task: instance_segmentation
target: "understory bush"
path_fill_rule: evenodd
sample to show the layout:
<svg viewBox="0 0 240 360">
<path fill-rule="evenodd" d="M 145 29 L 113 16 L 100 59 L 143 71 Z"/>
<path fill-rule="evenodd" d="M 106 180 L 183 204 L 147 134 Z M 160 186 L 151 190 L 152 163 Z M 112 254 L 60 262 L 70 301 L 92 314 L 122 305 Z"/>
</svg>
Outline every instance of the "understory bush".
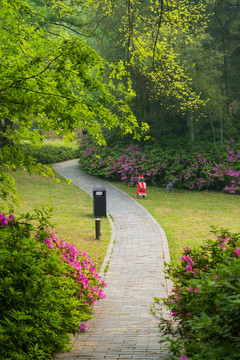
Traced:
<svg viewBox="0 0 240 360">
<path fill-rule="evenodd" d="M 31 155 L 30 156 L 36 159 L 38 163 L 45 164 L 51 164 L 55 163 L 72 159 L 76 159 L 78 156 L 78 150 L 74 149 L 69 146 L 63 144 L 62 146 L 55 146 L 51 144 L 46 143 L 39 147 L 34 147 L 29 144 L 25 144 L 21 147 L 23 147 L 23 151 L 27 156 Z"/>
<path fill-rule="evenodd" d="M 64 351 L 69 347 L 70 339 L 70 334 L 87 330 L 85 323 L 92 315 L 92 307 L 95 302 L 104 297 L 103 289 L 106 285 L 99 276 L 94 265 L 85 253 L 78 251 L 76 247 L 58 239 L 53 232 L 45 229 L 43 220 L 37 228 L 31 225 L 31 220 L 36 221 L 36 217 L 28 215 L 17 220 L 12 215 L 6 216 L 0 213 L 0 345 L 0 359 L 5 360 L 13 360 L 51 359 L 55 353 Z"/>
<path fill-rule="evenodd" d="M 167 276 L 174 284 L 172 291 L 168 297 L 160 299 L 156 298 L 151 310 L 154 316 L 159 317 L 159 328 L 162 339 L 160 343 L 164 344 L 172 354 L 168 359 L 193 360 L 230 360 L 239 359 L 240 345 L 240 234 L 233 234 L 226 230 L 215 230 L 216 240 L 209 240 L 199 248 L 193 249 L 186 247 L 178 265 L 168 265 L 166 272 Z M 164 308 L 168 310 L 170 314 L 168 317 L 162 313 Z"/>
<path fill-rule="evenodd" d="M 86 136 L 81 142 L 79 149 L 80 164 L 83 169 L 87 170 L 90 174 L 105 177 L 114 180 L 122 181 L 131 185 L 135 184 L 139 173 L 143 173 L 148 184 L 157 184 L 163 187 L 174 178 L 178 178 L 177 187 L 192 190 L 216 190 L 224 191 L 228 193 L 240 193 L 240 143 L 235 142 L 231 139 L 227 144 L 220 144 L 216 148 L 212 145 L 186 145 L 185 148 L 170 148 L 163 150 L 155 143 L 147 143 L 142 147 L 137 144 L 133 144 L 123 147 L 119 144 L 108 146 L 98 146 L 90 136 Z"/>
</svg>

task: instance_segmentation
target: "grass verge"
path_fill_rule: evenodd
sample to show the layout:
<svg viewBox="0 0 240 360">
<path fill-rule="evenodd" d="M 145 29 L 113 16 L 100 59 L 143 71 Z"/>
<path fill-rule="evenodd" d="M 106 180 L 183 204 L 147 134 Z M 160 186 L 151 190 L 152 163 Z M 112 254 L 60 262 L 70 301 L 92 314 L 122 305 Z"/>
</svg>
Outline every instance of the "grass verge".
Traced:
<svg viewBox="0 0 240 360">
<path fill-rule="evenodd" d="M 206 239 L 211 238 L 211 226 L 228 229 L 233 232 L 240 232 L 240 224 L 239 220 L 240 206 L 240 197 L 237 195 L 233 195 L 216 192 L 204 191 L 206 192 L 199 192 L 180 190 L 176 190 L 172 193 L 166 193 L 164 189 L 153 187 L 147 187 L 147 196 L 145 200 L 137 199 L 153 216 L 163 228 L 166 234 L 168 241 L 171 258 L 174 262 L 178 260 L 182 253 L 182 248 L 186 246 L 195 247 L 203 243 Z M 114 184 L 119 188 L 131 196 L 135 198 L 136 194 L 136 188 L 121 184 Z"/>
<path fill-rule="evenodd" d="M 111 227 L 108 219 L 103 218 L 101 222 L 101 240 L 95 240 L 95 221 L 93 215 L 93 201 L 91 197 L 73 184 L 69 184 L 57 174 L 56 177 L 62 180 L 58 183 L 51 178 L 47 178 L 35 174 L 29 175 L 24 171 L 20 169 L 13 173 L 18 191 L 24 198 L 21 208 L 15 208 L 15 214 L 24 213 L 32 213 L 34 208 L 43 204 L 51 204 L 54 208 L 53 214 L 51 220 L 54 225 L 54 232 L 57 237 L 77 246 L 80 251 L 85 251 L 94 263 L 98 265 L 98 271 L 104 259 L 111 235 Z"/>
</svg>

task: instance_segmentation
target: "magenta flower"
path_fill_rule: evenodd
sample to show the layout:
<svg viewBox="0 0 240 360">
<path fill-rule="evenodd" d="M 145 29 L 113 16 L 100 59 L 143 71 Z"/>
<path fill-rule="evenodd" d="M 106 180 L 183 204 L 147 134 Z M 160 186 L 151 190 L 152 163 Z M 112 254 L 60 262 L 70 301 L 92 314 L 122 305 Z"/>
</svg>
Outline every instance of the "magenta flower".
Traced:
<svg viewBox="0 0 240 360">
<path fill-rule="evenodd" d="M 3 214 L 0 214 L 0 224 L 3 228 L 7 226 L 8 225 L 8 221 L 7 217 Z"/>
<path fill-rule="evenodd" d="M 233 249 L 233 254 L 238 257 L 240 257 L 240 249 L 239 248 L 234 250 Z"/>
<path fill-rule="evenodd" d="M 86 326 L 83 322 L 80 326 L 80 330 L 84 332 L 86 331 Z"/>
<path fill-rule="evenodd" d="M 10 214 L 8 219 L 10 223 L 11 222 L 12 223 L 13 222 L 15 218 L 13 214 Z"/>
<path fill-rule="evenodd" d="M 226 249 L 226 245 L 224 243 L 220 243 L 220 247 L 224 250 Z"/>
<path fill-rule="evenodd" d="M 186 265 L 186 271 L 191 272 L 192 272 L 192 266 L 190 265 Z"/>
<path fill-rule="evenodd" d="M 179 359 L 180 360 L 187 360 L 189 359 L 185 356 L 181 355 Z"/>
</svg>

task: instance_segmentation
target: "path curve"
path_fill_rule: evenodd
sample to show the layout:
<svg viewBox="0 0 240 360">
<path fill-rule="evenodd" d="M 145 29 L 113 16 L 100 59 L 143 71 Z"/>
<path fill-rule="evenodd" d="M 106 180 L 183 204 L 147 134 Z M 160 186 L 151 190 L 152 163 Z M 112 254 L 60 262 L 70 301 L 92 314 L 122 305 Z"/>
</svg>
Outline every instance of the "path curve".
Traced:
<svg viewBox="0 0 240 360">
<path fill-rule="evenodd" d="M 164 261 L 169 262 L 170 258 L 166 236 L 162 228 L 147 210 L 136 201 L 112 185 L 102 180 L 89 175 L 84 171 L 80 169 L 77 160 L 72 160 L 61 163 L 54 164 L 54 170 L 64 177 L 71 180 L 76 185 L 92 196 L 92 188 L 97 185 L 106 187 L 107 209 L 108 215 L 112 228 L 112 237 L 100 274 L 104 277 L 104 270 L 107 264 L 110 265 L 104 279 L 109 285 L 104 291 L 107 297 L 94 306 L 94 318 L 87 322 L 87 332 L 74 338 L 74 346 L 72 351 L 55 356 L 54 360 L 118 360 L 122 359 L 149 360 L 164 359 L 166 354 L 160 351 L 158 325 L 157 321 L 148 310 L 153 302 L 153 297 L 167 297 L 167 283 L 164 276 Z"/>
</svg>

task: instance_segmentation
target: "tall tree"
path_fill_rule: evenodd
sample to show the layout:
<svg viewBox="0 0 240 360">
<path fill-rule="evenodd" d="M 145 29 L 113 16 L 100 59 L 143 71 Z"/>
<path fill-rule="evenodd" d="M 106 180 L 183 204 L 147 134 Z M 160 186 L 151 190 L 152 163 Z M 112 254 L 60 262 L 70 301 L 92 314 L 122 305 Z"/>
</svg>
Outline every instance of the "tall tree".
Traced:
<svg viewBox="0 0 240 360">
<path fill-rule="evenodd" d="M 70 133 L 77 127 L 84 128 L 96 138 L 100 143 L 104 143 L 102 132 L 103 127 L 110 129 L 114 127 L 118 128 L 120 133 L 133 133 L 135 137 L 139 137 L 141 130 L 125 99 L 132 96 L 131 88 L 122 86 L 120 94 L 113 82 L 105 81 L 111 75 L 112 69 L 81 37 L 72 35 L 62 28 L 56 33 L 56 26 L 47 21 L 45 26 L 45 19 L 49 20 L 49 12 L 55 17 L 70 16 L 72 12 L 71 4 L 64 1 L 53 1 L 49 10 L 49 2 L 37 4 L 21 0 L 12 1 L 2 0 L 0 6 L 1 25 L 0 30 L 0 54 L 1 58 L 0 69 L 0 114 L 2 123 L 6 123 L 6 119 L 15 124 L 14 128 L 4 128 L 4 136 L 8 138 L 8 143 L 0 147 L 0 164 L 1 190 L 5 197 L 12 182 L 6 175 L 4 166 L 25 166 L 30 172 L 35 168 L 41 170 L 30 159 L 26 160 L 21 152 L 21 143 L 22 135 L 31 126 L 32 118 L 37 118 L 41 128 L 46 129 L 56 129 L 60 134 Z M 123 77 L 123 73 L 119 72 L 118 77 Z M 142 130 L 147 127 L 143 123 Z"/>
<path fill-rule="evenodd" d="M 187 1 L 144 0 L 146 1 L 130 0 L 124 1 L 120 0 L 110 1 L 103 0 L 98 2 L 83 1 L 83 7 L 91 9 L 92 21 L 88 24 L 98 25 L 89 27 L 98 34 L 99 40 L 97 45 L 103 55 L 112 61 L 122 60 L 129 71 L 137 97 L 133 106 L 134 112 L 143 114 L 144 120 L 148 121 L 152 126 L 155 121 L 155 111 L 157 102 L 160 110 L 163 114 L 170 107 L 177 109 L 179 113 L 194 113 L 195 117 L 199 116 L 199 110 L 206 102 L 192 89 L 192 81 L 187 70 L 185 58 L 181 57 L 182 48 L 204 39 L 207 22 L 205 7 L 200 3 L 195 4 Z"/>
<path fill-rule="evenodd" d="M 152 125 L 159 124 L 159 118 L 155 114 L 161 112 L 163 118 L 173 110 L 168 111 L 169 107 L 174 108 L 178 118 L 185 112 L 185 118 L 189 117 L 189 113 L 193 114 L 195 118 L 199 117 L 200 110 L 205 103 L 197 92 L 193 90 L 192 80 L 188 72 L 185 59 L 181 55 L 185 47 L 196 42 L 200 43 L 205 36 L 205 30 L 207 23 L 205 8 L 201 2 L 194 3 L 187 0 L 176 1 L 156 0 L 102 0 L 98 1 L 82 0 L 71 0 L 71 14 L 61 7 L 58 2 L 49 3 L 48 10 L 48 24 L 55 25 L 56 33 L 61 28 L 68 29 L 70 33 L 74 33 L 86 39 L 87 43 L 93 47 L 110 62 L 116 64 L 120 62 L 129 73 L 133 87 L 137 96 L 131 106 L 135 114 L 145 114 L 137 119 L 142 118 Z M 58 6 L 58 16 L 56 19 L 56 10 L 52 11 Z M 39 0 L 35 0 L 35 4 L 41 4 Z M 172 115 L 166 121 L 167 124 L 172 117 Z"/>
</svg>

